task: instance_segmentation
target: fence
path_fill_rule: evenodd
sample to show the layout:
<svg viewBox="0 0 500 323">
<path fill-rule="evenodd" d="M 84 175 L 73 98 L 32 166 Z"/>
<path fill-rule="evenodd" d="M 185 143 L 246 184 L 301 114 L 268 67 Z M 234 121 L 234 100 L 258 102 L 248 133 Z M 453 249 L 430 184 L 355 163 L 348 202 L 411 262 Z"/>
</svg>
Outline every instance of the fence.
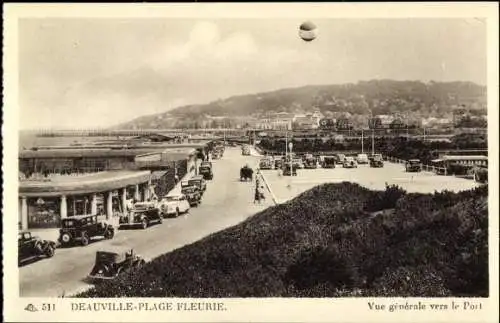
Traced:
<svg viewBox="0 0 500 323">
<path fill-rule="evenodd" d="M 448 172 L 446 167 L 440 167 L 429 165 L 422 165 L 422 169 L 423 171 L 432 172 L 438 175 L 448 175 Z M 406 164 L 407 161 L 389 156 L 384 156 L 384 159 L 387 161 L 400 164 Z"/>
</svg>

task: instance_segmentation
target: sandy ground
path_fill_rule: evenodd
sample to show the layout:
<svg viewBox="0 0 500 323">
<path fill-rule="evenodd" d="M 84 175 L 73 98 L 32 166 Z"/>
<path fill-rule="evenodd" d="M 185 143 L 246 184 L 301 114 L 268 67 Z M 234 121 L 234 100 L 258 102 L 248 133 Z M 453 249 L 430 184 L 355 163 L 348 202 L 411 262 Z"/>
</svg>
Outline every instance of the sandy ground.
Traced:
<svg viewBox="0 0 500 323">
<path fill-rule="evenodd" d="M 386 182 L 388 185 L 395 184 L 400 186 L 409 192 L 431 193 L 444 190 L 457 191 L 467 190 L 476 187 L 478 184 L 471 180 L 449 176 L 440 176 L 429 172 L 413 173 L 409 173 L 405 172 L 404 166 L 400 164 L 386 163 L 383 168 L 371 168 L 367 165 L 358 165 L 358 168 L 348 169 L 343 168 L 339 165 L 334 169 L 299 169 L 297 176 L 292 177 L 279 175 L 277 170 L 268 170 L 262 171 L 271 190 L 276 197 L 278 203 L 282 203 L 315 186 L 324 183 L 331 183 L 347 181 L 357 183 L 370 189 L 381 190 L 385 189 Z"/>
</svg>

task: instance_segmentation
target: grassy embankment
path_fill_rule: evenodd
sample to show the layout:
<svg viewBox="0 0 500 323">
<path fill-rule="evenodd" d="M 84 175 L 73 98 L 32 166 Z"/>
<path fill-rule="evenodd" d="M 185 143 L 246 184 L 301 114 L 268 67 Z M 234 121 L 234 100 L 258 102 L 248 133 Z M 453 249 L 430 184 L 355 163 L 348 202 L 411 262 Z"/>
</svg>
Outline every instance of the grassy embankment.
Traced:
<svg viewBox="0 0 500 323">
<path fill-rule="evenodd" d="M 396 187 L 389 187 L 384 192 L 374 192 L 351 183 L 321 185 L 308 191 L 288 203 L 270 208 L 259 213 L 238 225 L 211 235 L 197 242 L 156 258 L 140 271 L 124 274 L 113 282 L 109 282 L 78 295 L 82 297 L 322 297 L 359 296 L 488 296 L 488 225 L 487 186 L 461 193 L 409 194 Z"/>
</svg>

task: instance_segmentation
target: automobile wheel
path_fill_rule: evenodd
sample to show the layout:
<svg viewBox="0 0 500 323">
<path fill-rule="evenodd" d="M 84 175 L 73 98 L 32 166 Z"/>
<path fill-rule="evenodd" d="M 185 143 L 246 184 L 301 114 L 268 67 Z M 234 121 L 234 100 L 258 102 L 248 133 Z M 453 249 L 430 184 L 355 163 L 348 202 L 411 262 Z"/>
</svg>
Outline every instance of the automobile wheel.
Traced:
<svg viewBox="0 0 500 323">
<path fill-rule="evenodd" d="M 84 234 L 82 237 L 81 242 L 82 246 L 87 246 L 89 244 L 89 240 L 90 240 L 87 234 Z"/>
<path fill-rule="evenodd" d="M 49 258 L 53 257 L 55 252 L 55 250 L 52 246 L 48 246 L 45 251 L 45 255 Z"/>
<path fill-rule="evenodd" d="M 64 233 L 63 235 L 62 233 L 61 240 L 62 244 L 69 244 L 71 241 L 71 235 L 68 233 Z"/>
<path fill-rule="evenodd" d="M 104 235 L 105 238 L 108 239 L 112 239 L 114 236 L 114 230 L 107 230 Z"/>
<path fill-rule="evenodd" d="M 142 226 L 141 224 L 142 229 L 146 229 L 148 226 L 148 222 L 145 218 L 142 222 Z"/>
</svg>

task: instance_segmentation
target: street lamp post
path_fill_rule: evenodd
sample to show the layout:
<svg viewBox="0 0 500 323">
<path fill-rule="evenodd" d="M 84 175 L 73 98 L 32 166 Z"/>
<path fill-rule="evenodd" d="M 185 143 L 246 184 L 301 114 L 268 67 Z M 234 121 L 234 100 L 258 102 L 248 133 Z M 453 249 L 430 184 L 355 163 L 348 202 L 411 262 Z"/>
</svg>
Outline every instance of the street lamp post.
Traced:
<svg viewBox="0 0 500 323">
<path fill-rule="evenodd" d="M 291 182 L 293 175 L 293 165 L 292 154 L 291 156 L 292 152 L 293 144 L 291 141 L 288 145 L 289 150 L 290 154 L 290 175 L 289 186 L 291 186 Z"/>
<path fill-rule="evenodd" d="M 361 129 L 361 146 L 362 150 L 361 152 L 363 155 L 364 151 L 364 140 L 363 140 L 364 138 L 363 129 Z"/>
<path fill-rule="evenodd" d="M 374 154 L 374 130 L 372 127 L 372 157 Z"/>
</svg>

